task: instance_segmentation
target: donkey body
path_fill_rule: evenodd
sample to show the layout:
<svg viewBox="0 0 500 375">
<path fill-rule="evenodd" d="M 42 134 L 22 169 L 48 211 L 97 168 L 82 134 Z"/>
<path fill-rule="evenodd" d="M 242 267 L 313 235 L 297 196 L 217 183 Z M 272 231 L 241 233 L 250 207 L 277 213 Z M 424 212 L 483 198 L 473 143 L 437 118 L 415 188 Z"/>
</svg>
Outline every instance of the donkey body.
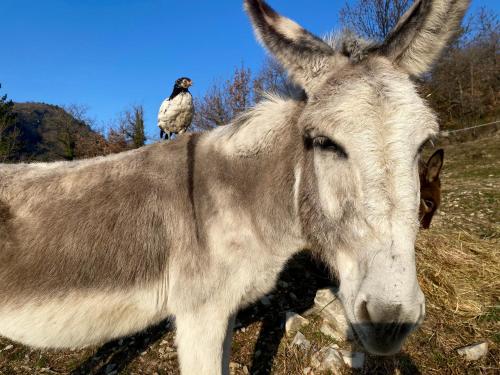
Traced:
<svg viewBox="0 0 500 375">
<path fill-rule="evenodd" d="M 398 351 L 407 335 L 420 324 L 424 315 L 424 298 L 415 276 L 414 245 L 418 224 L 419 191 L 418 176 L 419 148 L 438 129 L 434 116 L 418 95 L 410 78 L 427 70 L 460 22 L 468 1 L 417 2 L 384 44 L 356 52 L 348 42 L 339 51 L 273 11 L 265 2 L 246 0 L 245 4 L 258 36 L 306 92 L 308 98 L 298 100 L 269 97 L 232 124 L 203 134 L 186 135 L 169 144 L 156 144 L 123 154 L 76 162 L 0 166 L 0 335 L 37 347 L 75 347 L 99 343 L 140 330 L 170 315 L 175 316 L 180 364 L 183 374 L 227 374 L 233 318 L 239 309 L 272 289 L 280 271 L 293 254 L 308 247 L 340 278 L 340 298 L 348 318 L 367 350 L 384 355 Z"/>
</svg>

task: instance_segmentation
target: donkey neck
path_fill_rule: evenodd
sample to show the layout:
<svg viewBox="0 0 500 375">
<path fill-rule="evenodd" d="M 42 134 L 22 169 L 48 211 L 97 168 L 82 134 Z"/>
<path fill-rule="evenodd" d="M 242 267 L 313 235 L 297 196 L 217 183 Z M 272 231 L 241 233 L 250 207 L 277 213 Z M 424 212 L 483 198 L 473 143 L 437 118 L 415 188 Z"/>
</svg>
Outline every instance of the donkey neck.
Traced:
<svg viewBox="0 0 500 375">
<path fill-rule="evenodd" d="M 208 133 L 203 143 L 207 144 L 212 160 L 210 164 L 216 166 L 212 172 L 213 183 L 224 187 L 219 190 L 227 192 L 233 208 L 247 215 L 260 239 L 269 245 L 282 243 L 288 246 L 286 250 L 278 246 L 275 251 L 295 252 L 300 250 L 303 243 L 297 205 L 298 180 L 300 180 L 299 159 L 298 151 L 300 139 L 295 130 L 296 119 L 302 107 L 302 103 L 291 100 L 285 100 L 277 98 L 270 98 L 249 111 L 232 124 Z M 295 246 L 291 243 L 300 244 Z"/>
</svg>

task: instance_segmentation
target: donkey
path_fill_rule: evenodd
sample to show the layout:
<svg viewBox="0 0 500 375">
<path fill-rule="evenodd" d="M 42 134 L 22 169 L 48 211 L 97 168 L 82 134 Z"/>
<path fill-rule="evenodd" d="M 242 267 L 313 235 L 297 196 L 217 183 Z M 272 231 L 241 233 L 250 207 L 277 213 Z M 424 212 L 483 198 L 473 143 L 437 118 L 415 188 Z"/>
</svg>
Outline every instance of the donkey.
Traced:
<svg viewBox="0 0 500 375">
<path fill-rule="evenodd" d="M 435 213 L 439 207 L 441 202 L 441 189 L 440 172 L 442 168 L 444 157 L 444 149 L 437 149 L 428 160 L 427 163 L 421 162 L 419 166 L 420 192 L 420 206 L 419 213 L 421 228 L 428 229 Z"/>
<path fill-rule="evenodd" d="M 416 1 L 382 45 L 366 47 L 350 38 L 337 49 L 277 13 L 262 0 L 245 0 L 245 6 L 258 37 L 308 95 L 300 100 L 270 96 L 230 125 L 205 133 L 184 135 L 171 143 L 159 143 L 116 155 L 74 162 L 9 165 L 0 166 L 0 334 L 18 342 L 45 348 L 79 347 L 101 343 L 142 329 L 169 316 L 175 317 L 181 374 L 227 374 L 234 317 L 240 307 L 248 305 L 271 290 L 288 259 L 301 250 L 309 248 L 329 266 L 340 282 L 339 296 L 349 320 L 367 351 L 385 356 L 399 351 L 404 340 L 424 319 L 424 296 L 417 282 L 414 249 L 418 223 L 419 192 L 418 167 L 421 146 L 439 130 L 434 114 L 419 96 L 411 78 L 427 71 L 458 27 L 469 2 L 465 0 Z"/>
</svg>

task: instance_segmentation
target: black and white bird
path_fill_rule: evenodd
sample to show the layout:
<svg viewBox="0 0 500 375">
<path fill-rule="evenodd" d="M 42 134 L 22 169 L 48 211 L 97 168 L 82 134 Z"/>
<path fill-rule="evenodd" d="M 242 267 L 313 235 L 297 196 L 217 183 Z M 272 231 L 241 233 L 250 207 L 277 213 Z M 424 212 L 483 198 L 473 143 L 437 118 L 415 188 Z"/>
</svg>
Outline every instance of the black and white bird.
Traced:
<svg viewBox="0 0 500 375">
<path fill-rule="evenodd" d="M 175 84 L 172 93 L 169 98 L 165 99 L 161 105 L 158 116 L 158 125 L 160 129 L 160 138 L 170 139 L 172 134 L 180 134 L 184 133 L 191 123 L 194 113 L 193 99 L 189 89 L 192 84 L 192 79 L 185 77 L 181 77 L 175 81 Z"/>
</svg>

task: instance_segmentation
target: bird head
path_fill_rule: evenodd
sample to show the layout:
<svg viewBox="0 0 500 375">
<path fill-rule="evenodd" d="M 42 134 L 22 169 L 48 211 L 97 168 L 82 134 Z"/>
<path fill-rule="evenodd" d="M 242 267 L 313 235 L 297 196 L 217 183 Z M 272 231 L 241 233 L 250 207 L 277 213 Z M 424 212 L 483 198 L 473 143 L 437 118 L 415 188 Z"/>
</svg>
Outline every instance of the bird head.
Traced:
<svg viewBox="0 0 500 375">
<path fill-rule="evenodd" d="M 178 79 L 177 79 L 175 83 L 175 86 L 183 89 L 188 89 L 193 83 L 191 79 L 186 77 L 182 77 Z"/>
</svg>

